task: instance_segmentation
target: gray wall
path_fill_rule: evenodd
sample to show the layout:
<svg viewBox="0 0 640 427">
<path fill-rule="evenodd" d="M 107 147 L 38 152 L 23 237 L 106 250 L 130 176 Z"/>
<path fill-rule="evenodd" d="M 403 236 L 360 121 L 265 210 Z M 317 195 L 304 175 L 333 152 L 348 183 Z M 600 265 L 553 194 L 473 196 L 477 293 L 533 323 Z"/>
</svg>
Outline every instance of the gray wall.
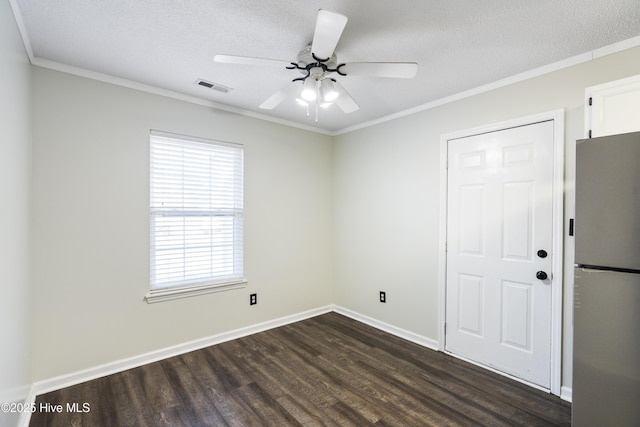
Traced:
<svg viewBox="0 0 640 427">
<path fill-rule="evenodd" d="M 439 150 L 441 134 L 561 108 L 565 108 L 567 177 L 573 176 L 573 141 L 583 136 L 584 88 L 640 73 L 639 47 L 346 134 L 331 137 L 28 65 L 7 4 L 0 12 L 2 28 L 2 82 L 3 129 L 0 188 L 9 208 L 2 211 L 0 250 L 1 282 L 10 297 L 1 299 L 0 321 L 20 325 L 1 333 L 13 350 L 1 350 L 0 383 L 3 391 L 64 375 L 333 303 L 431 340 L 437 339 L 438 323 Z M 245 144 L 245 272 L 249 282 L 248 288 L 148 305 L 142 300 L 148 289 L 148 144 L 149 128 Z M 565 295 L 563 386 L 571 385 L 571 352 L 570 293 Z M 377 290 L 387 290 L 388 304 L 377 303 Z M 248 294 L 258 292 L 258 306 L 248 307 Z M 28 189 L 32 188 L 31 227 Z M 29 267 L 29 233 L 33 242 Z M 29 370 L 29 336 L 33 355 Z M 33 152 L 31 161 L 30 128 L 33 134 Z M 30 89 L 34 95 L 30 117 Z"/>
<path fill-rule="evenodd" d="M 440 136 L 445 134 L 558 109 L 565 109 L 566 185 L 572 186 L 575 140 L 584 136 L 584 92 L 587 87 L 640 73 L 640 48 L 635 48 L 427 110 L 408 116 L 336 137 L 334 153 L 334 282 L 336 293 L 335 304 L 433 340 L 438 340 L 439 260 Z M 572 339 L 570 286 L 565 282 L 563 337 L 563 386 L 571 388 Z M 572 269 L 573 253 L 565 250 L 565 276 Z M 378 290 L 387 291 L 387 304 L 378 303 Z M 571 201 L 564 209 L 568 219 L 574 210 Z"/>
<path fill-rule="evenodd" d="M 331 181 L 332 141 L 331 137 L 58 72 L 34 67 L 33 194 L 33 363 L 33 381 L 43 380 L 327 305 L 332 302 L 331 215 Z M 245 145 L 245 272 L 248 288 L 152 304 L 142 301 L 149 288 L 149 129 L 241 143 Z M 249 307 L 249 293 L 258 293 L 258 305 Z"/>
<path fill-rule="evenodd" d="M 30 122 L 30 80 L 31 68 L 8 1 L 0 1 L 0 97 L 0 307 L 0 402 L 22 402 L 27 395 L 31 381 L 30 373 L 29 276 L 30 159 L 31 151 Z M 19 414 L 0 412 L 0 426 L 16 425 Z"/>
</svg>

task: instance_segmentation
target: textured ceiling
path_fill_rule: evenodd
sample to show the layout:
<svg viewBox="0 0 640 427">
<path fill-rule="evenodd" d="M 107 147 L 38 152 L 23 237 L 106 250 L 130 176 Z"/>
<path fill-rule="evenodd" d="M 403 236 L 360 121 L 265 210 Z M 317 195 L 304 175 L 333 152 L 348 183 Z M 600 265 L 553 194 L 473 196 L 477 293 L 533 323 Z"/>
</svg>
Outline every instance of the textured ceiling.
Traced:
<svg viewBox="0 0 640 427">
<path fill-rule="evenodd" d="M 399 0 L 386 2 L 366 0 L 225 0 L 12 0 L 35 65 L 60 64 L 129 80 L 222 104 L 244 111 L 333 132 L 362 124 L 480 86 L 640 35 L 640 0 Z M 292 79 L 301 76 L 297 71 L 268 67 L 215 63 L 212 58 L 218 53 L 295 61 L 297 53 L 312 40 L 318 9 L 325 9 L 346 15 L 349 19 L 336 51 L 339 62 L 380 61 L 418 62 L 418 74 L 413 80 L 348 76 L 338 79 L 362 108 L 347 115 L 335 106 L 321 112 L 317 123 L 291 98 L 272 110 L 259 110 L 259 105 Z M 199 78 L 233 88 L 227 94 L 193 84 Z"/>
</svg>

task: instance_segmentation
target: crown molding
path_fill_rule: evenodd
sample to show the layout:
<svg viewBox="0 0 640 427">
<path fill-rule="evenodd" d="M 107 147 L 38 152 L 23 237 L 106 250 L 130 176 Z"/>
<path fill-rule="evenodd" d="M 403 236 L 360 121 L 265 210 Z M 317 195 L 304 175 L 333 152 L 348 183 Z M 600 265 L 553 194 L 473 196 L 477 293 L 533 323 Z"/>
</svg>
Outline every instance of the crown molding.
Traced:
<svg viewBox="0 0 640 427">
<path fill-rule="evenodd" d="M 484 85 L 446 97 L 442 98 L 405 110 L 373 120 L 339 130 L 333 133 L 334 136 L 340 135 L 417 113 L 483 93 L 547 74 L 584 63 L 626 50 L 640 46 L 640 36 L 638 36 L 591 51 L 521 73 Z"/>
<path fill-rule="evenodd" d="M 640 46 L 640 36 L 631 38 L 553 63 L 462 92 L 438 99 L 404 110 L 392 114 L 334 131 L 306 125 L 215 102 L 205 99 L 101 73 L 48 60 L 34 56 L 30 41 L 21 15 L 16 0 L 9 0 L 27 54 L 32 65 L 83 77 L 195 104 L 217 109 L 257 119 L 330 136 L 337 136 L 411 115 L 493 90 L 587 62 L 639 46 Z"/>
</svg>

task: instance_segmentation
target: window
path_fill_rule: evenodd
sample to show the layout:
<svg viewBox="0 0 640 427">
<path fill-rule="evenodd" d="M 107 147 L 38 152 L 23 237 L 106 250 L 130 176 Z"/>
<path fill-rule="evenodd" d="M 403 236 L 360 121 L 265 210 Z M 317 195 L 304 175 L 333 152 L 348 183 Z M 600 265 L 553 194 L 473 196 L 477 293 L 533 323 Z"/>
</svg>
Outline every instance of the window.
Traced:
<svg viewBox="0 0 640 427">
<path fill-rule="evenodd" d="M 150 254 L 151 290 L 145 299 L 150 302 L 244 286 L 246 282 L 243 276 L 243 145 L 151 131 L 150 140 Z"/>
</svg>

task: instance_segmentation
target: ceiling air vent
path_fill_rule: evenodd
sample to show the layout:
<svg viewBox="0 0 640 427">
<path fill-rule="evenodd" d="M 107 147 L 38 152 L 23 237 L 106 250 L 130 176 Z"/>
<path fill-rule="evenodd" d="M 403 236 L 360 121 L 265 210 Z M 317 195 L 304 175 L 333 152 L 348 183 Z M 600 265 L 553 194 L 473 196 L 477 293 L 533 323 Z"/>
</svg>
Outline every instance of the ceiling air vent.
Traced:
<svg viewBox="0 0 640 427">
<path fill-rule="evenodd" d="M 203 87 L 214 90 L 224 93 L 226 93 L 232 90 L 232 88 L 226 86 L 211 82 L 202 79 L 198 79 L 193 83 Z"/>
</svg>

